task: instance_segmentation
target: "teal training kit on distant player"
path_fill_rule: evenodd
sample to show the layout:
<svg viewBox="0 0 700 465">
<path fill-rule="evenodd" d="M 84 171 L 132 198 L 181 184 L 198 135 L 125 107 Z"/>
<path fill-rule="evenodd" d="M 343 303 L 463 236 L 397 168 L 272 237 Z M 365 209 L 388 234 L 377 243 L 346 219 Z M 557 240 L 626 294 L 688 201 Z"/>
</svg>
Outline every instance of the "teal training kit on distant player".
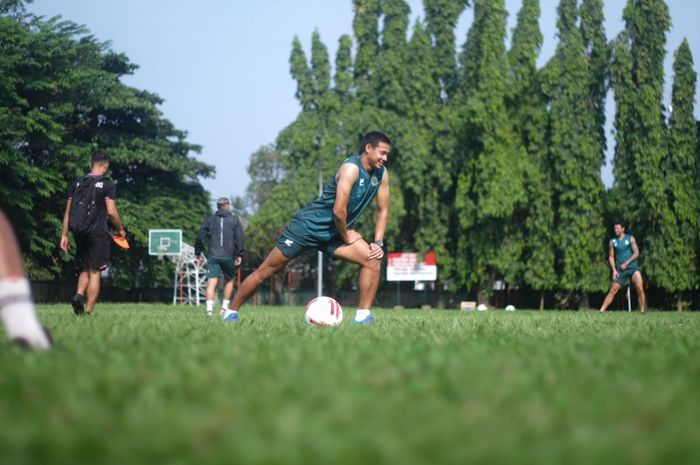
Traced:
<svg viewBox="0 0 700 465">
<path fill-rule="evenodd" d="M 297 212 L 277 242 L 277 246 L 288 258 L 295 258 L 306 250 L 313 248 L 320 250 L 332 257 L 335 250 L 344 243 L 336 228 L 333 213 L 337 187 L 336 174 L 325 187 L 321 196 Z M 346 159 L 343 163 L 352 163 L 359 167 L 359 176 L 351 191 L 347 206 L 347 219 L 346 226 L 350 227 L 359 217 L 375 197 L 384 175 L 385 167 L 375 170 L 370 173 L 366 172 L 361 163 L 361 155 L 357 154 Z"/>
<path fill-rule="evenodd" d="M 635 272 L 641 270 L 636 259 L 629 263 L 625 270 L 621 270 L 621 264 L 631 258 L 633 254 L 632 246 L 631 245 L 632 239 L 631 235 L 624 234 L 621 239 L 614 237 L 612 240 L 615 256 L 615 265 L 619 275 L 617 282 L 622 285 L 627 285 L 630 279 Z"/>
</svg>

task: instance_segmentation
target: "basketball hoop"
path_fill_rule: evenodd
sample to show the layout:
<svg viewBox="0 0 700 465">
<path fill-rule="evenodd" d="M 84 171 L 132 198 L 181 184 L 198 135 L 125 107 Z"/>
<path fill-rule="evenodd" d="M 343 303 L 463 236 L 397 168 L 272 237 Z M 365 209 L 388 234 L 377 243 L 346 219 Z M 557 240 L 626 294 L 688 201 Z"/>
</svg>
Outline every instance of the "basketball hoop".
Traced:
<svg viewBox="0 0 700 465">
<path fill-rule="evenodd" d="M 206 257 L 202 257 L 201 263 L 197 263 L 197 258 L 194 253 L 194 247 L 182 242 L 182 229 L 149 229 L 149 255 L 158 257 L 159 259 L 167 257 L 176 264 L 174 275 L 173 303 L 190 304 L 197 305 L 206 300 L 206 275 L 205 271 Z"/>
</svg>

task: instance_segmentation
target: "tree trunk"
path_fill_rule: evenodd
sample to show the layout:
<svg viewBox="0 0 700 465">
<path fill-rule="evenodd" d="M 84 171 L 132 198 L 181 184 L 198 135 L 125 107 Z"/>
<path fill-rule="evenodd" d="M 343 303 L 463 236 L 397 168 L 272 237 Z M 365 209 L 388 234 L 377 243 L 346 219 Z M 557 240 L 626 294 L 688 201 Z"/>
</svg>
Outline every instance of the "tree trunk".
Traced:
<svg viewBox="0 0 700 465">
<path fill-rule="evenodd" d="M 581 296 L 581 300 L 580 302 L 579 309 L 584 308 L 582 309 L 586 310 L 590 308 L 589 301 L 589 297 L 587 292 L 583 292 Z"/>
<path fill-rule="evenodd" d="M 437 303 L 437 308 L 446 308 L 445 306 L 445 302 L 444 295 L 442 291 L 442 287 L 443 287 L 442 283 L 438 281 L 436 281 L 436 285 Z"/>
<path fill-rule="evenodd" d="M 489 302 L 488 294 L 483 288 L 479 287 L 477 293 L 477 304 L 484 304 L 488 306 Z"/>
<path fill-rule="evenodd" d="M 539 310 L 543 310 L 544 308 L 544 291 L 540 291 L 540 297 Z"/>
</svg>

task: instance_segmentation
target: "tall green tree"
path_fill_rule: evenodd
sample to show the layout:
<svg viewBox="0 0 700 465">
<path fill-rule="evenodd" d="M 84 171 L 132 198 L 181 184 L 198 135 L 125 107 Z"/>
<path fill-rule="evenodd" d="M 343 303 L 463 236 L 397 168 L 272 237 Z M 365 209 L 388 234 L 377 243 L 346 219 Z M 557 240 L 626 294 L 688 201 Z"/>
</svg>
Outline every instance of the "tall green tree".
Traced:
<svg viewBox="0 0 700 465">
<path fill-rule="evenodd" d="M 588 80 L 588 95 L 587 102 L 589 118 L 590 130 L 597 135 L 597 143 L 600 153 L 601 163 L 604 163 L 607 144 L 605 129 L 606 114 L 605 103 L 608 86 L 608 69 L 610 58 L 610 50 L 604 30 L 603 0 L 583 0 L 580 9 L 580 27 L 584 43 Z"/>
<path fill-rule="evenodd" d="M 299 38 L 295 36 L 292 45 L 292 50 L 290 58 L 290 64 L 292 77 L 297 81 L 297 89 L 295 95 L 304 110 L 310 109 L 314 104 L 314 80 Z"/>
<path fill-rule="evenodd" d="M 317 102 L 318 107 L 322 100 L 326 97 L 330 90 L 330 83 L 331 79 L 330 70 L 330 62 L 327 48 L 321 39 L 319 32 L 316 29 L 312 35 L 311 56 L 311 74 L 313 79 L 314 97 Z"/>
<path fill-rule="evenodd" d="M 667 290 L 677 294 L 677 309 L 681 309 L 681 292 L 696 288 L 698 283 L 697 270 L 697 250 L 694 239 L 698 237 L 699 230 L 700 198 L 698 198 L 698 168 L 696 126 L 694 114 L 695 92 L 697 77 L 694 67 L 692 54 L 686 38 L 675 53 L 673 66 L 674 76 L 671 111 L 669 121 L 669 151 L 665 166 L 666 177 L 665 182 L 671 211 L 675 220 L 679 235 L 665 238 L 672 248 L 673 258 L 670 262 L 674 278 L 666 283 Z"/>
<path fill-rule="evenodd" d="M 613 125 L 615 130 L 615 149 L 613 161 L 613 167 L 614 183 L 608 194 L 608 203 L 606 210 L 611 220 L 624 219 L 629 226 L 633 225 L 637 221 L 630 212 L 636 212 L 640 204 L 637 176 L 633 168 L 634 162 L 631 148 L 634 137 L 634 127 L 635 123 L 631 116 L 636 91 L 632 72 L 633 64 L 632 56 L 630 51 L 628 34 L 624 30 L 611 42 L 610 83 L 614 93 L 615 103 L 615 113 Z"/>
<path fill-rule="evenodd" d="M 379 19 L 381 15 L 381 9 L 380 0 L 353 0 L 354 11 L 353 28 L 356 39 L 357 49 L 354 64 L 354 75 L 356 95 L 361 104 L 376 105 L 377 100 L 376 91 L 376 69 L 379 53 Z"/>
<path fill-rule="evenodd" d="M 539 20 L 541 12 L 539 0 L 524 0 L 522 6 L 517 15 L 517 21 L 512 36 L 511 47 L 507 53 L 508 63 L 506 78 L 507 89 L 506 90 L 509 108 L 515 109 L 526 106 L 518 101 L 527 98 L 535 80 L 537 69 L 537 59 L 543 43 L 543 37 L 539 25 Z"/>
<path fill-rule="evenodd" d="M 526 215 L 520 226 L 525 243 L 523 253 L 524 272 L 522 277 L 525 284 L 540 292 L 540 308 L 544 308 L 544 291 L 554 289 L 557 284 L 555 265 L 554 226 L 552 172 L 547 150 L 549 119 L 547 109 L 547 100 L 539 78 L 536 65 L 543 39 L 539 26 L 540 10 L 539 0 L 525 0 L 518 14 L 516 26 L 513 32 L 511 48 L 508 53 L 507 84 L 506 104 L 515 128 L 520 137 L 520 142 L 527 152 L 530 163 L 525 171 L 524 182 L 528 197 Z"/>
<path fill-rule="evenodd" d="M 626 200 L 625 211 L 631 228 L 641 249 L 641 259 L 647 276 L 651 281 L 664 288 L 672 285 L 674 269 L 670 264 L 671 246 L 667 239 L 679 235 L 675 219 L 669 205 L 666 187 L 665 174 L 662 169 L 668 152 L 665 116 L 662 110 L 666 35 L 670 27 L 670 19 L 667 5 L 661 0 L 629 0 L 623 14 L 625 28 L 616 42 L 613 79 L 617 110 L 615 124 L 617 142 L 614 163 L 615 181 L 620 197 Z"/>
<path fill-rule="evenodd" d="M 382 11 L 384 18 L 384 23 L 381 36 L 380 58 L 376 65 L 377 73 L 376 78 L 379 107 L 403 114 L 407 112 L 409 105 L 406 94 L 406 89 L 409 82 L 409 71 L 406 66 L 406 40 L 410 9 L 404 0 L 383 0 L 382 5 Z"/>
<path fill-rule="evenodd" d="M 417 22 L 407 48 L 405 66 L 409 73 L 409 78 L 404 87 L 407 100 L 407 110 L 403 123 L 408 129 L 396 141 L 402 149 L 400 163 L 396 165 L 400 172 L 402 193 L 406 204 L 411 206 L 410 214 L 405 216 L 401 226 L 402 238 L 401 243 L 407 250 L 419 252 L 436 251 L 440 263 L 438 281 L 449 281 L 453 269 L 454 243 L 450 222 L 453 199 L 453 176 L 451 166 L 451 158 L 454 152 L 454 139 L 449 130 L 449 109 L 442 104 L 442 86 L 433 76 L 436 59 L 430 36 L 423 24 Z"/>
<path fill-rule="evenodd" d="M 353 84 L 352 61 L 352 40 L 349 35 L 345 34 L 340 37 L 339 42 L 338 49 L 336 53 L 335 65 L 334 88 L 335 92 L 339 98 L 341 103 L 346 103 L 351 97 L 350 92 Z"/>
<path fill-rule="evenodd" d="M 431 75 L 436 82 L 440 83 L 445 99 L 451 97 L 456 90 L 458 75 L 456 55 L 456 41 L 455 30 L 461 14 L 470 3 L 468 0 L 424 0 L 423 4 L 426 16 L 427 30 L 434 42 L 433 52 L 434 50 L 435 62 Z"/>
<path fill-rule="evenodd" d="M 406 66 L 410 74 L 406 92 L 410 102 L 407 114 L 408 120 L 418 123 L 419 128 L 406 134 L 406 141 L 414 151 L 410 157 L 401 157 L 403 195 L 405 203 L 411 206 L 410 214 L 405 215 L 401 229 L 403 237 L 401 242 L 419 252 L 436 251 L 438 259 L 438 281 L 456 283 L 455 276 L 459 266 L 456 260 L 456 246 L 460 233 L 454 209 L 455 189 L 458 172 L 455 159 L 458 152 L 455 131 L 461 124 L 460 108 L 453 103 L 457 92 L 459 73 L 457 62 L 455 31 L 458 19 L 470 2 L 446 0 L 424 0 L 425 23 L 416 22 L 408 47 Z"/>
<path fill-rule="evenodd" d="M 595 118 L 590 103 L 590 87 L 592 81 L 584 39 L 581 29 L 577 27 L 579 16 L 576 0 L 561 0 L 558 9 L 559 42 L 551 62 L 555 83 L 551 104 L 551 128 L 550 157 L 553 173 L 556 234 L 555 239 L 558 261 L 557 266 L 560 278 L 559 287 L 566 291 L 579 293 L 583 299 L 583 304 L 587 305 L 587 292 L 603 290 L 606 284 L 602 241 L 606 233 L 603 226 L 602 200 L 603 186 L 600 174 L 602 163 L 599 134 L 592 122 Z"/>
<path fill-rule="evenodd" d="M 474 19 L 463 54 L 463 74 L 460 90 L 462 97 L 463 130 L 459 148 L 461 155 L 455 198 L 455 208 L 459 221 L 460 231 L 458 241 L 457 259 L 461 273 L 461 283 L 468 286 L 476 286 L 483 291 L 488 290 L 488 285 L 499 276 L 512 283 L 518 281 L 523 243 L 515 223 L 527 199 L 523 178 L 528 160 L 511 125 L 505 105 L 505 74 L 506 64 L 505 43 L 506 12 L 503 0 L 476 0 L 474 4 Z"/>
</svg>

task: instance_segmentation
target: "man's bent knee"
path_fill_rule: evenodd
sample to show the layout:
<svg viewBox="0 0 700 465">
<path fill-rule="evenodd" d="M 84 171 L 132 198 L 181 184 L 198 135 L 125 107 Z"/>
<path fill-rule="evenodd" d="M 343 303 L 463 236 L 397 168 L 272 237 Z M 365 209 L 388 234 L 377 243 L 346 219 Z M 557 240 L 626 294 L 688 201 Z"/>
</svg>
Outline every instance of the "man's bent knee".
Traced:
<svg viewBox="0 0 700 465">
<path fill-rule="evenodd" d="M 363 265 L 363 267 L 367 268 L 374 272 L 379 272 L 381 268 L 381 260 L 373 259 L 367 259 Z"/>
</svg>

